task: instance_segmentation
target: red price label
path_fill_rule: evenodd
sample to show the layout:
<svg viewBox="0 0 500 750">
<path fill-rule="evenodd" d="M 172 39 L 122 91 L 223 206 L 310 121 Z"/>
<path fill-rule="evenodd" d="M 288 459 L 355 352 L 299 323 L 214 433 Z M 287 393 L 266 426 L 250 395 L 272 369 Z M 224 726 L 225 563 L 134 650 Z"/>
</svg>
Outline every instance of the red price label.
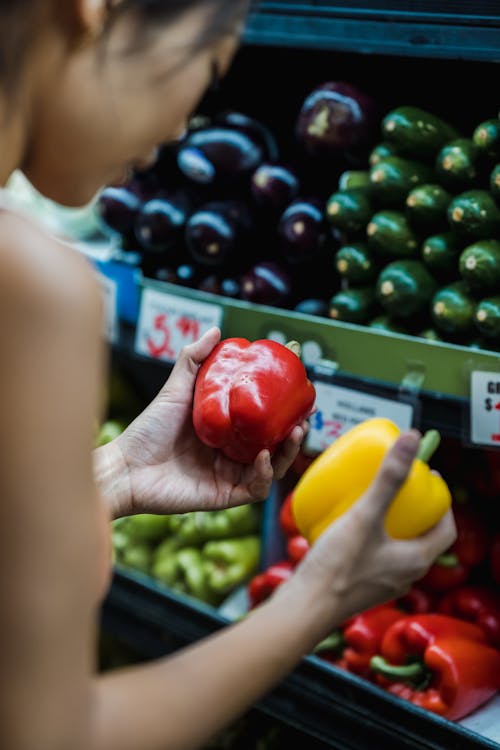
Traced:
<svg viewBox="0 0 500 750">
<path fill-rule="evenodd" d="M 223 311 L 220 306 L 170 294 L 160 292 L 155 289 L 145 289 L 142 296 L 140 314 L 137 328 L 135 349 L 137 353 L 156 359 L 174 363 L 183 347 L 199 339 L 202 334 L 212 327 L 221 325 Z"/>
</svg>

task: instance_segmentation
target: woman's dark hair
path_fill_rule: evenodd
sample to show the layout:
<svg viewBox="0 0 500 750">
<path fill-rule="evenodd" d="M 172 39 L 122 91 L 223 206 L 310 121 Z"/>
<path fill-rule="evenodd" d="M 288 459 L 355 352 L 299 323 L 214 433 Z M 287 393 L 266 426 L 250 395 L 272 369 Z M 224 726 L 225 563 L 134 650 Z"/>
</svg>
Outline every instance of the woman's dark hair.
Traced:
<svg viewBox="0 0 500 750">
<path fill-rule="evenodd" d="M 108 29 L 125 13 L 135 13 L 139 27 L 137 39 L 141 39 L 142 30 L 157 30 L 162 24 L 173 22 L 187 12 L 196 8 L 207 8 L 207 23 L 194 45 L 188 52 L 192 53 L 200 50 L 225 34 L 234 32 L 250 7 L 252 0 L 122 0 L 116 3 L 108 1 L 109 8 Z M 21 66 L 24 52 L 29 48 L 29 41 L 36 18 L 45 0 L 0 0 L 0 83 L 2 87 L 11 86 Z"/>
</svg>

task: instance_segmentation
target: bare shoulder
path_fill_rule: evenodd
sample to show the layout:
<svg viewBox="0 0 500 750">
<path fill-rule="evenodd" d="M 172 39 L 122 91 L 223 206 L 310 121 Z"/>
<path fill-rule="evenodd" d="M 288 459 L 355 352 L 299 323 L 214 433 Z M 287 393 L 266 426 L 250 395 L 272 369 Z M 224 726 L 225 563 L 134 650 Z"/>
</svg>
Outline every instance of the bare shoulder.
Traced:
<svg viewBox="0 0 500 750">
<path fill-rule="evenodd" d="M 22 310 L 41 315 L 63 314 L 75 319 L 83 319 L 94 326 L 98 324 L 101 314 L 101 297 L 98 283 L 89 262 L 75 250 L 59 242 L 30 219 L 7 211 L 0 211 L 0 312 L 7 313 Z"/>
</svg>

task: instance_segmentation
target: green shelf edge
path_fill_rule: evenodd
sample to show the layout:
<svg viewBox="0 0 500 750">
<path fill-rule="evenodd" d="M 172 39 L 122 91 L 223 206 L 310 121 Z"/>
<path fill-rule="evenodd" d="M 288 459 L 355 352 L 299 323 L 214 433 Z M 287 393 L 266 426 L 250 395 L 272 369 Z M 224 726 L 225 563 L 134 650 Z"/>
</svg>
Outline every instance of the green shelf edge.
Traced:
<svg viewBox="0 0 500 750">
<path fill-rule="evenodd" d="M 176 285 L 143 277 L 139 282 L 142 289 L 150 288 L 165 293 L 218 305 L 223 309 L 222 337 L 243 337 L 252 340 L 269 337 L 272 332 L 280 332 L 289 340 L 295 339 L 302 343 L 314 340 L 322 349 L 322 358 L 337 363 L 339 373 L 357 378 L 372 380 L 400 387 L 411 373 L 417 371 L 422 378 L 420 385 L 421 390 L 450 397 L 470 398 L 470 373 L 475 370 L 500 372 L 500 353 L 439 342 L 426 341 L 411 336 L 389 333 L 365 327 L 302 314 L 280 308 L 238 301 Z"/>
</svg>

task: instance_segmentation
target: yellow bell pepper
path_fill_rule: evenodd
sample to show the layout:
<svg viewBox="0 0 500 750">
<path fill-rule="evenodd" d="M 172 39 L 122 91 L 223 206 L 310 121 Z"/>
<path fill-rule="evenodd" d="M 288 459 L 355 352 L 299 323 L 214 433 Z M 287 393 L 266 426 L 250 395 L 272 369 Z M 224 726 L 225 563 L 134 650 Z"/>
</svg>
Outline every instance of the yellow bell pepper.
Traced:
<svg viewBox="0 0 500 750">
<path fill-rule="evenodd" d="M 301 477 L 293 491 L 292 500 L 292 511 L 297 527 L 310 543 L 314 542 L 328 526 L 350 508 L 370 486 L 387 452 L 399 436 L 401 430 L 391 421 L 384 418 L 373 418 L 360 423 L 341 436 L 313 461 Z M 443 517 L 450 507 L 452 499 L 448 486 L 441 476 L 431 470 L 426 462 L 439 444 L 439 433 L 430 430 L 422 439 L 420 448 L 407 479 L 393 500 L 386 515 L 385 526 L 387 532 L 392 538 L 403 539 L 414 538 L 429 530 Z"/>
</svg>

